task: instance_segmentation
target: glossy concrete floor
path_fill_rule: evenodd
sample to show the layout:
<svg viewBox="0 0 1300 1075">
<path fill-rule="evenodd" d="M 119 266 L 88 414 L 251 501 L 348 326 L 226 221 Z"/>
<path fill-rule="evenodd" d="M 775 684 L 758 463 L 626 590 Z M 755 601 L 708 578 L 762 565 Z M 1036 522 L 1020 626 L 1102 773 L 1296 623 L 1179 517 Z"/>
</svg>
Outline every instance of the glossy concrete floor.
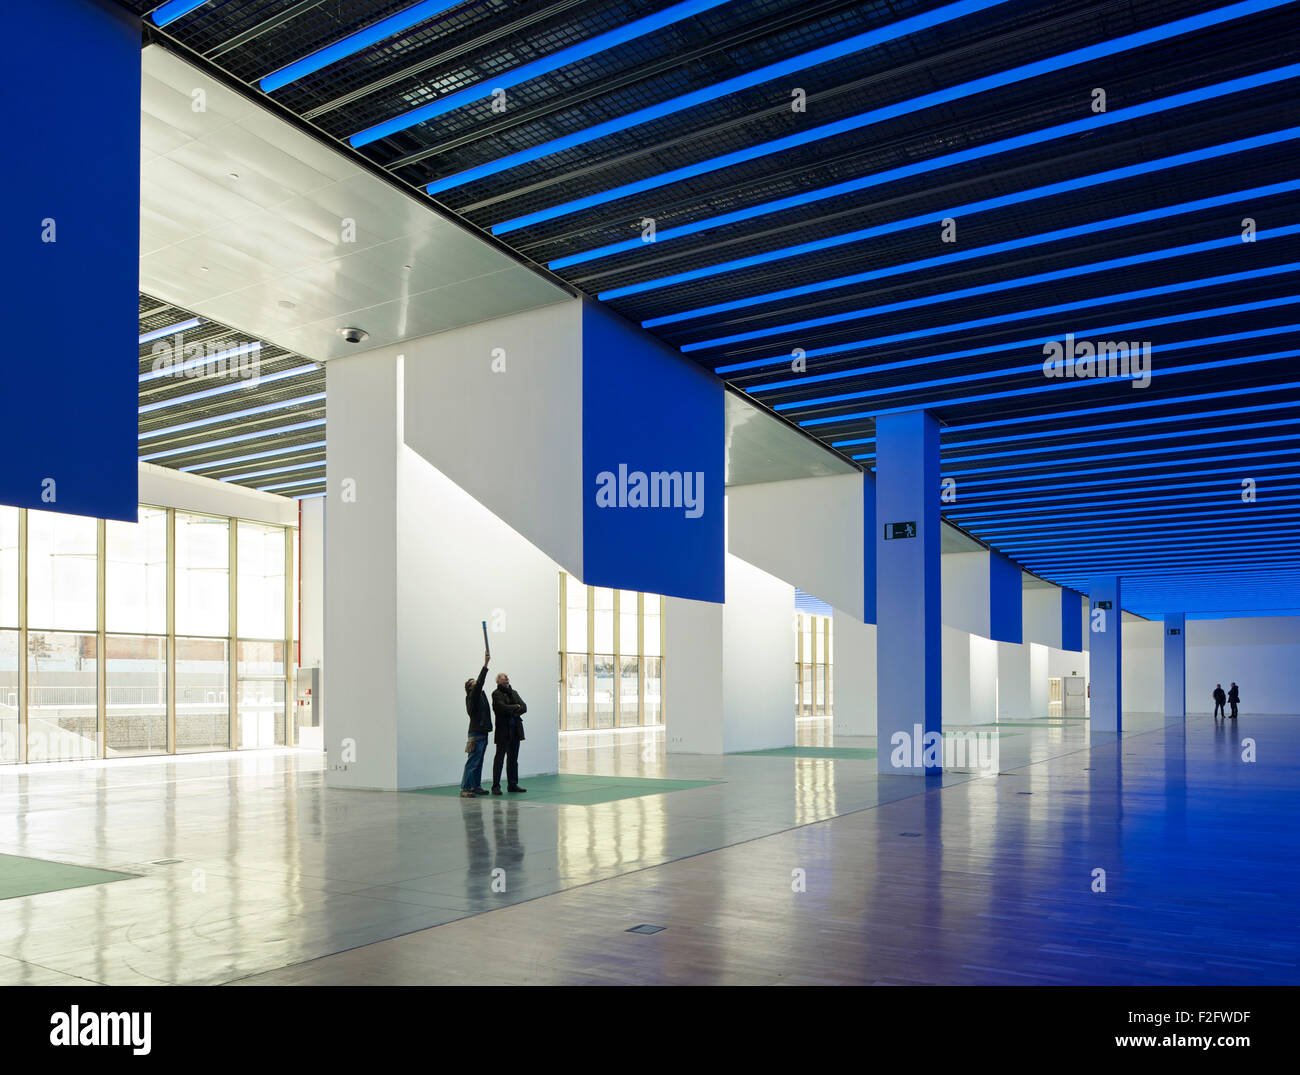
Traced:
<svg viewBox="0 0 1300 1075">
<path fill-rule="evenodd" d="M 1125 738 L 1090 744 L 1086 722 L 1035 722 L 998 727 L 996 774 L 945 773 L 944 787 L 923 794 L 914 779 L 877 776 L 874 762 L 854 757 L 664 756 L 661 739 L 608 734 L 564 738 L 563 772 L 719 781 L 708 786 L 590 806 L 327 790 L 317 754 L 281 752 L 0 770 L 0 851 L 140 874 L 132 880 L 0 901 L 0 982 L 204 983 L 709 982 L 1300 982 L 1292 911 L 1300 886 L 1293 822 L 1300 799 L 1300 717 L 1244 717 L 1226 730 L 1204 717 L 1169 725 L 1155 716 L 1129 716 Z M 800 743 L 873 748 L 872 738 L 831 739 L 826 721 L 800 721 Z M 623 932 L 643 922 L 667 927 L 651 936 Z M 1106 892 L 1092 892 L 1098 868 L 1106 870 Z M 1240 759 L 1247 739 L 1255 741 L 1256 762 Z"/>
</svg>

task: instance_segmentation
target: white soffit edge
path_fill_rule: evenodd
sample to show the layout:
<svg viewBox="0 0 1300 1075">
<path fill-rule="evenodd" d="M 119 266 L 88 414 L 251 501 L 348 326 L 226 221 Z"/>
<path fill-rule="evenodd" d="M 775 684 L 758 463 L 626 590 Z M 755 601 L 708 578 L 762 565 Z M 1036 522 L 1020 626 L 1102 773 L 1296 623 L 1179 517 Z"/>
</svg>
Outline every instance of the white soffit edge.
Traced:
<svg viewBox="0 0 1300 1075">
<path fill-rule="evenodd" d="M 142 54 L 141 291 L 321 361 L 568 299 L 566 291 L 462 226 L 156 44 Z M 336 330 L 356 325 L 370 334 L 362 345 L 346 343 Z"/>
</svg>

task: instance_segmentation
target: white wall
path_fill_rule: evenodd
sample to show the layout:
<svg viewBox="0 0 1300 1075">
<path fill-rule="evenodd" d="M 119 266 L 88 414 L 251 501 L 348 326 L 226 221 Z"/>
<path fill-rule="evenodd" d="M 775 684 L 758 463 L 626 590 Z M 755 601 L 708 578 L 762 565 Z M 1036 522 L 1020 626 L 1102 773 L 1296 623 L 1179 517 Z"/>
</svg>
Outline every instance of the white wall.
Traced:
<svg viewBox="0 0 1300 1075">
<path fill-rule="evenodd" d="M 529 707 L 524 720 L 526 735 L 519 758 L 521 776 L 558 771 L 558 612 L 559 566 L 414 451 L 401 450 L 397 552 L 399 579 L 397 651 L 399 740 L 398 787 L 410 788 L 459 783 L 465 758 L 463 751 L 467 721 L 464 704 L 463 680 L 477 675 L 482 663 L 481 620 L 488 619 L 492 654 L 488 683 L 504 671 Z M 487 766 L 495 749 L 489 744 Z"/>
<path fill-rule="evenodd" d="M 998 671 L 998 642 L 972 634 L 969 639 L 970 695 L 969 711 L 971 724 L 995 723 L 997 717 Z"/>
<path fill-rule="evenodd" d="M 1043 645 L 1031 643 L 1027 646 L 1029 653 L 1029 682 L 1030 686 L 1028 715 L 1032 718 L 1047 716 L 1049 712 L 1050 697 L 1049 682 L 1049 648 Z"/>
<path fill-rule="evenodd" d="M 329 786 L 394 789 L 459 783 L 466 728 L 463 682 L 482 666 L 482 619 L 494 625 L 492 672 L 506 671 L 529 705 L 520 774 L 555 772 L 558 766 L 558 566 L 425 459 L 402 443 L 403 415 L 408 413 L 403 361 L 389 352 L 333 360 L 327 368 L 331 404 L 326 539 L 325 667 L 329 717 L 325 727 Z M 355 742 L 356 759 L 344 770 L 341 746 L 346 738 Z M 343 498 L 344 479 L 352 480 L 356 500 Z"/>
<path fill-rule="evenodd" d="M 722 605 L 670 597 L 666 601 L 666 736 L 668 752 L 719 754 L 792 745 L 794 741 L 794 644 L 793 639 L 794 587 L 729 554 L 726 561 L 726 602 Z"/>
<path fill-rule="evenodd" d="M 300 662 L 303 667 L 316 667 L 322 664 L 324 653 L 324 498 L 300 501 L 301 511 L 299 569 L 301 579 L 300 602 Z"/>
<path fill-rule="evenodd" d="M 1045 588 L 1035 585 L 1025 585 L 1022 590 L 1022 637 L 1024 642 L 1059 648 L 1062 642 L 1062 618 L 1060 590 L 1056 588 Z"/>
<path fill-rule="evenodd" d="M 941 618 L 944 625 L 987 638 L 990 632 L 990 571 L 988 550 L 960 553 L 946 553 L 941 555 Z"/>
<path fill-rule="evenodd" d="M 728 487 L 728 551 L 765 571 L 862 620 L 864 600 L 863 475 L 858 473 Z"/>
<path fill-rule="evenodd" d="M 966 632 L 944 625 L 942 629 L 942 723 L 947 724 L 970 724 L 971 710 L 971 700 L 970 637 Z"/>
<path fill-rule="evenodd" d="M 719 754 L 723 753 L 723 605 L 673 597 L 666 597 L 664 603 L 666 645 L 664 665 L 665 734 L 668 752 Z M 789 715 L 792 728 L 794 719 L 792 705 Z"/>
<path fill-rule="evenodd" d="M 405 354 L 405 442 L 555 561 L 580 577 L 582 569 L 582 382 L 581 304 L 574 300 L 410 341 L 372 354 Z"/>
<path fill-rule="evenodd" d="M 732 752 L 794 745 L 794 637 L 791 629 L 794 612 L 794 587 L 729 553 L 726 560 L 726 602 L 723 607 L 723 664 L 724 752 Z"/>
<path fill-rule="evenodd" d="M 1031 689 L 1031 646 L 1001 642 L 997 642 L 998 685 L 998 719 L 1020 720 L 1039 715 L 1032 712 Z"/>
<path fill-rule="evenodd" d="M 1214 709 L 1210 691 L 1220 682 L 1226 691 L 1234 679 L 1242 692 L 1242 712 L 1286 714 L 1300 712 L 1292 676 L 1300 664 L 1300 617 L 1239 617 L 1214 620 L 1188 619 L 1185 624 L 1187 713 L 1208 715 Z M 1125 710 L 1163 713 L 1163 623 L 1132 624 L 1124 623 L 1124 672 Z"/>
<path fill-rule="evenodd" d="M 832 618 L 834 666 L 832 670 L 834 698 L 834 729 L 837 734 L 874 736 L 877 730 L 876 661 L 876 625 L 862 623 L 857 617 L 835 607 Z"/>
<path fill-rule="evenodd" d="M 1122 664 L 1123 706 L 1124 712 L 1145 713 L 1163 713 L 1163 624 L 1159 621 L 1132 621 L 1126 618 L 1122 629 Z"/>
</svg>

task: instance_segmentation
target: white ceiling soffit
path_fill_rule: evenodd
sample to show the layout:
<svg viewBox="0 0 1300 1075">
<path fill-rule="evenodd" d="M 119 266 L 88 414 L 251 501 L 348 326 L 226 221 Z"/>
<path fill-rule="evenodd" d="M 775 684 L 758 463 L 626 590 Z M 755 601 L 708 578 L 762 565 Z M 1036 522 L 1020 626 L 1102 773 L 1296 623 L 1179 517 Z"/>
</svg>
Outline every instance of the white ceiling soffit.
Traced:
<svg viewBox="0 0 1300 1075">
<path fill-rule="evenodd" d="M 804 435 L 735 392 L 726 391 L 726 486 L 743 485 L 857 472 L 857 468 L 817 441 Z"/>
<path fill-rule="evenodd" d="M 140 290 L 320 361 L 568 299 L 563 289 L 463 227 L 155 44 L 143 51 Z M 337 333 L 341 327 L 360 327 L 370 335 L 363 345 L 349 344 Z"/>
</svg>

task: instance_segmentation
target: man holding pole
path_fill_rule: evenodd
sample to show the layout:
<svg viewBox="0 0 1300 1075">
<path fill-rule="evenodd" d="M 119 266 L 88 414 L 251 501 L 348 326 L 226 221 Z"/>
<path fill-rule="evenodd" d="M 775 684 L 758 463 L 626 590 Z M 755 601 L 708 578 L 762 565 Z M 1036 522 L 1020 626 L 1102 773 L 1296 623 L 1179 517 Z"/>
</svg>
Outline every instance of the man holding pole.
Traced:
<svg viewBox="0 0 1300 1075">
<path fill-rule="evenodd" d="M 483 667 L 476 680 L 470 679 L 465 682 L 466 696 L 466 708 L 469 719 L 466 750 L 467 756 L 459 797 L 468 798 L 489 794 L 481 785 L 482 769 L 486 752 L 488 737 L 493 728 L 491 710 L 484 689 L 490 657 L 490 653 L 485 652 Z"/>
</svg>

